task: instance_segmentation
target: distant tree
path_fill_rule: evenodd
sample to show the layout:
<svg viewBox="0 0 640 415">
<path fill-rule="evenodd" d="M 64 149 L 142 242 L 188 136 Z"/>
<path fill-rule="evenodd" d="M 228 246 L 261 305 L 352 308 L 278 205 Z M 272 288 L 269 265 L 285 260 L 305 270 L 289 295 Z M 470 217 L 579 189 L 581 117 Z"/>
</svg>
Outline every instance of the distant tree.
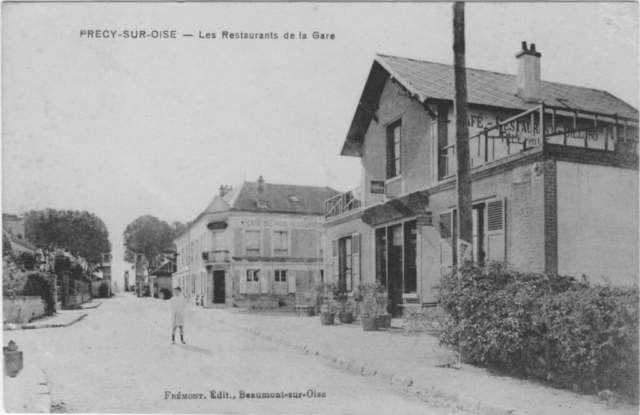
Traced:
<svg viewBox="0 0 640 415">
<path fill-rule="evenodd" d="M 177 233 L 175 225 L 177 222 L 172 225 L 153 216 L 149 215 L 144 215 L 136 219 L 127 226 L 123 234 L 125 251 L 124 256 L 124 260 L 130 263 L 134 263 L 134 254 L 139 253 L 144 254 L 149 267 L 152 268 L 159 266 L 167 255 L 172 255 L 175 251 L 173 241 Z"/>
<path fill-rule="evenodd" d="M 91 269 L 101 264 L 101 253 L 110 253 L 111 249 L 108 231 L 103 221 L 94 214 L 84 211 L 45 209 L 47 210 L 32 210 L 25 215 L 25 227 L 26 239 L 37 247 L 49 252 L 56 250 L 68 249 L 72 255 L 84 258 Z"/>
<path fill-rule="evenodd" d="M 177 237 L 177 235 L 178 235 L 186 229 L 190 223 L 191 222 L 184 223 L 176 221 L 177 222 L 174 222 L 170 225 L 173 227 Z"/>
</svg>

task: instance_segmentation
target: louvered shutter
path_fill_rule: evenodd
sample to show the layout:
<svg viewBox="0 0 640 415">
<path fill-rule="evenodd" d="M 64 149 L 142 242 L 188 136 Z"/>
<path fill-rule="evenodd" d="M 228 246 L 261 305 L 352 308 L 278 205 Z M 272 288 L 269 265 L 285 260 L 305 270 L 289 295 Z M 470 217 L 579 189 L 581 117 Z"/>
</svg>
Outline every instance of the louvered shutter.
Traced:
<svg viewBox="0 0 640 415">
<path fill-rule="evenodd" d="M 361 234 L 354 234 L 352 237 L 352 265 L 353 285 L 357 287 L 361 283 L 360 276 L 360 252 Z M 350 287 L 349 290 L 350 290 L 354 287 Z"/>
<path fill-rule="evenodd" d="M 269 293 L 270 290 L 271 270 L 262 270 L 260 273 L 260 292 L 263 294 Z"/>
<path fill-rule="evenodd" d="M 445 275 L 451 271 L 454 264 L 454 260 L 456 252 L 457 234 L 457 219 L 454 210 L 449 210 L 439 215 L 440 239 L 440 253 L 441 275 Z"/>
<path fill-rule="evenodd" d="M 338 251 L 339 253 L 338 245 L 338 241 L 337 239 L 332 241 L 332 268 L 333 282 L 337 282 L 339 278 L 339 266 Z"/>
<path fill-rule="evenodd" d="M 295 293 L 296 291 L 296 276 L 295 271 L 292 270 L 287 272 L 288 290 L 289 293 Z"/>
<path fill-rule="evenodd" d="M 245 271 L 242 273 L 238 271 L 236 271 L 236 275 L 238 276 L 239 280 L 239 293 L 246 294 L 247 292 L 247 284 L 248 272 L 250 271 Z"/>
<path fill-rule="evenodd" d="M 486 252 L 485 260 L 498 261 L 504 261 L 506 257 L 505 226 L 505 198 L 499 198 L 486 201 L 485 217 L 486 231 L 484 244 Z"/>
</svg>

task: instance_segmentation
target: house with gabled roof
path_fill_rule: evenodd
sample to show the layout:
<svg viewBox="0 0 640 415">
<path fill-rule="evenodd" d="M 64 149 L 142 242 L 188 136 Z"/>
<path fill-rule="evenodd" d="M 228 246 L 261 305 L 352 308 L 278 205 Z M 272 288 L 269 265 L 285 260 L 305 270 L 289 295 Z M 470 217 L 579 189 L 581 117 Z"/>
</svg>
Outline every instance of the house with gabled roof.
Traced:
<svg viewBox="0 0 640 415">
<path fill-rule="evenodd" d="M 517 76 L 467 68 L 468 117 L 473 209 L 473 260 L 480 263 L 490 260 L 508 261 L 522 270 L 591 277 L 591 281 L 630 284 L 638 281 L 638 110 L 605 91 L 545 81 L 541 80 L 541 53 L 524 42 L 514 61 Z M 456 126 L 454 110 L 454 73 L 453 66 L 386 55 L 376 55 L 342 147 L 341 156 L 359 157 L 363 166 L 360 187 L 326 200 L 326 276 L 351 290 L 360 283 L 378 281 L 387 287 L 391 314 L 401 313 L 399 305 L 408 300 L 432 304 L 436 298 L 438 280 L 458 264 L 456 170 Z"/>
<path fill-rule="evenodd" d="M 325 200 L 339 194 L 335 190 L 325 187 L 318 187 L 267 183 L 261 176 L 257 182 L 244 182 L 234 188 L 223 186 L 204 211 L 174 240 L 177 250 L 177 270 L 173 275 L 173 287 L 180 286 L 184 294 L 197 298 L 206 307 L 259 307 L 263 308 L 290 306 L 295 305 L 295 293 L 301 290 L 309 291 L 311 285 L 322 280 L 324 248 L 322 227 Z"/>
<path fill-rule="evenodd" d="M 164 263 L 149 272 L 149 284 L 151 295 L 154 297 L 162 298 L 162 290 L 165 289 L 171 293 L 173 286 L 173 282 L 172 278 L 173 274 L 176 270 L 176 265 L 174 261 L 170 259 L 165 259 Z"/>
</svg>

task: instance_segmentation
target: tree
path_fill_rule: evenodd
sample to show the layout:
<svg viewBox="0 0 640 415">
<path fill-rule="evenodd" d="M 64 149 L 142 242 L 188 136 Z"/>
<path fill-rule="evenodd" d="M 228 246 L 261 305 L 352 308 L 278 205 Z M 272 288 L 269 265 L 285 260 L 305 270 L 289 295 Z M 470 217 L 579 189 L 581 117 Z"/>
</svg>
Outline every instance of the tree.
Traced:
<svg viewBox="0 0 640 415">
<path fill-rule="evenodd" d="M 178 235 L 185 230 L 189 226 L 190 222 L 188 222 L 185 224 L 177 221 L 175 223 L 174 221 L 171 225 L 174 229 L 177 237 L 177 235 Z"/>
<path fill-rule="evenodd" d="M 173 226 L 151 215 L 144 215 L 136 219 L 127 226 L 123 234 L 125 250 L 124 260 L 130 263 L 134 263 L 134 254 L 139 253 L 144 254 L 150 268 L 152 268 L 160 265 L 165 255 L 169 255 L 175 252 L 173 241 L 178 233 L 176 224 L 183 225 L 178 222 L 174 222 Z"/>
<path fill-rule="evenodd" d="M 49 252 L 56 250 L 68 249 L 72 255 L 84 258 L 91 270 L 101 263 L 101 253 L 110 253 L 111 249 L 108 231 L 103 221 L 95 215 L 85 211 L 81 211 L 46 209 L 47 210 L 31 211 L 25 215 L 25 227 L 26 239 L 37 247 Z"/>
</svg>

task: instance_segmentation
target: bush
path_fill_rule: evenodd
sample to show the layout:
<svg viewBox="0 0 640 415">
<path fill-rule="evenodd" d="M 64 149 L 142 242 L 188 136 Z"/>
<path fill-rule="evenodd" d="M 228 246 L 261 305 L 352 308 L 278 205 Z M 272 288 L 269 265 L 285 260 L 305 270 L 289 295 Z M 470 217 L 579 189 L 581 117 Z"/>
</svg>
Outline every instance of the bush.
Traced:
<svg viewBox="0 0 640 415">
<path fill-rule="evenodd" d="M 172 291 L 166 288 L 161 288 L 160 291 L 162 293 L 163 297 L 163 299 L 167 300 L 171 298 L 172 296 Z"/>
<path fill-rule="evenodd" d="M 585 279 L 580 282 L 571 277 L 519 272 L 505 264 L 492 263 L 482 268 L 470 266 L 442 278 L 438 298 L 450 318 L 441 336 L 441 344 L 455 349 L 463 345 L 469 358 L 476 362 L 497 367 L 506 371 L 547 381 L 557 386 L 590 393 L 606 389 L 615 390 L 634 400 L 638 400 L 638 311 L 638 287 L 627 288 L 606 286 L 591 286 Z"/>
<path fill-rule="evenodd" d="M 56 313 L 56 305 L 54 297 L 54 291 L 55 287 L 47 275 L 39 272 L 36 272 L 29 275 L 27 279 L 27 282 L 24 288 L 23 294 L 26 295 L 40 296 L 45 304 L 45 314 L 50 315 Z"/>
</svg>

